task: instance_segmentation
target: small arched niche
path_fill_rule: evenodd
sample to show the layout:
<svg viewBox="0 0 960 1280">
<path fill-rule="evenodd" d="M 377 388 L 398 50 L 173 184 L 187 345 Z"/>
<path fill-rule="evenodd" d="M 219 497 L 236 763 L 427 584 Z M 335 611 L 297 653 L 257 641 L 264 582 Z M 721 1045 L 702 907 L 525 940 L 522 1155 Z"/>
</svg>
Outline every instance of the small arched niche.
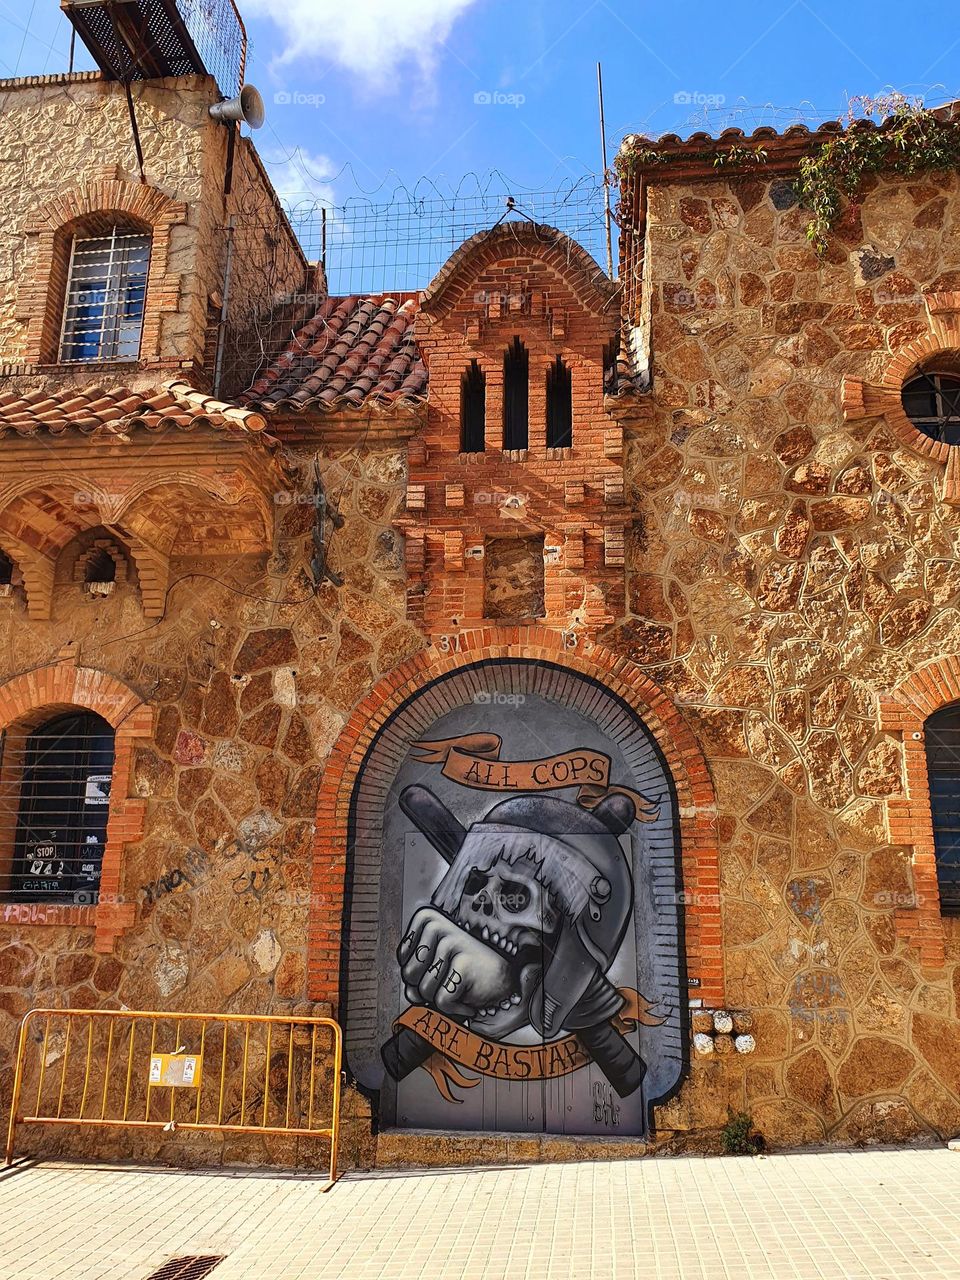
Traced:
<svg viewBox="0 0 960 1280">
<path fill-rule="evenodd" d="M 12 598 L 16 589 L 22 582 L 22 576 L 18 566 L 12 557 L 0 549 L 0 600 Z"/>
<path fill-rule="evenodd" d="M 128 577 L 127 553 L 121 543 L 101 529 L 95 529 L 79 536 L 65 552 L 66 559 L 72 562 L 71 578 L 81 589 L 85 597 L 96 600 L 112 595 L 120 584 L 124 583 Z"/>
</svg>

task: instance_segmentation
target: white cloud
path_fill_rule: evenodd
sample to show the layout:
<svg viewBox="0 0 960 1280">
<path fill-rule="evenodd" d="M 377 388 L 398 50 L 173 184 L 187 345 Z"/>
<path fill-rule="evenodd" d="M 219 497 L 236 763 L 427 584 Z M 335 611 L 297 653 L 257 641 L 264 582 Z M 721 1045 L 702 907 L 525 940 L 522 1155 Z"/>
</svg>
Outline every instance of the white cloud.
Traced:
<svg viewBox="0 0 960 1280">
<path fill-rule="evenodd" d="M 335 177 L 337 170 L 330 158 L 321 154 L 312 154 L 298 147 L 293 153 L 276 149 L 267 149 L 263 157 L 275 189 L 282 202 L 289 207 L 314 203 L 321 205 L 332 206 L 334 202 L 334 188 L 331 180 Z"/>
<path fill-rule="evenodd" d="M 282 31 L 285 43 L 274 67 L 303 59 L 330 60 L 362 79 L 370 88 L 385 87 L 384 78 L 395 73 L 401 65 L 413 62 L 424 76 L 429 73 L 456 20 L 478 0 L 348 0 L 344 3 L 320 0 L 247 0 L 246 10 L 272 19 Z"/>
</svg>

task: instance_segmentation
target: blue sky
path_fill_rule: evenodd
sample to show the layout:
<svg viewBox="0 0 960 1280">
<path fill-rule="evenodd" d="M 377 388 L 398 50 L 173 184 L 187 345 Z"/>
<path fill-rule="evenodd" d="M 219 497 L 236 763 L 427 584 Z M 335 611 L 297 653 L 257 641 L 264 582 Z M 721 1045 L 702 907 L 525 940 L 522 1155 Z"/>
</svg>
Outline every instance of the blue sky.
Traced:
<svg viewBox="0 0 960 1280">
<path fill-rule="evenodd" d="M 261 90 L 267 103 L 267 122 L 256 138 L 282 192 L 295 200 L 305 191 L 338 203 L 359 191 L 385 201 L 398 180 L 412 187 L 422 175 L 442 185 L 470 172 L 501 171 L 521 188 L 547 190 L 600 167 L 594 64 L 603 62 L 610 159 L 625 132 L 689 132 L 701 128 L 824 119 L 841 114 L 850 95 L 879 93 L 889 86 L 939 102 L 960 92 L 960 38 L 955 5 L 942 0 L 913 0 L 909 7 L 886 0 L 789 0 L 646 4 L 599 0 L 240 0 L 252 41 L 248 76 Z M 32 0 L 32 6 L 0 0 L 0 75 L 48 72 L 65 68 L 70 29 L 55 0 Z M 82 49 L 77 66 L 92 65 Z"/>
</svg>

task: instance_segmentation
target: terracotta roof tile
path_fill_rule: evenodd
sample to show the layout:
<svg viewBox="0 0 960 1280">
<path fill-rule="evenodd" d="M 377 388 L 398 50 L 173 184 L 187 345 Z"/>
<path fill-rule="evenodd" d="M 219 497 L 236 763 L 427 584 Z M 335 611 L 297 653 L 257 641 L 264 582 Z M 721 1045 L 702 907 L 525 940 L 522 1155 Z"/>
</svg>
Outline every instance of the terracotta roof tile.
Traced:
<svg viewBox="0 0 960 1280">
<path fill-rule="evenodd" d="M 391 294 L 328 298 L 296 332 L 283 351 L 240 398 L 241 402 L 266 414 L 329 413 L 372 409 L 380 413 L 413 412 L 427 399 L 428 373 L 414 341 L 414 324 L 420 304 L 417 295 Z M 606 379 L 607 395 L 623 396 L 649 389 L 643 377 L 634 367 L 630 347 L 625 341 Z"/>
<path fill-rule="evenodd" d="M 814 147 L 844 133 L 881 132 L 892 126 L 890 121 L 876 121 L 871 118 L 858 118 L 845 122 L 839 120 L 825 121 L 813 130 L 803 123 L 795 123 L 781 130 L 769 125 L 757 126 L 749 136 L 737 127 L 727 127 L 717 135 L 701 130 L 684 137 L 674 133 L 666 133 L 655 139 L 641 134 L 630 134 L 623 140 L 621 151 L 647 151 L 702 158 L 698 153 L 705 149 L 748 146 L 768 148 L 772 156 L 781 154 L 791 159 L 807 153 Z M 952 122 L 960 119 L 960 101 L 952 101 L 931 109 L 931 114 L 941 122 Z"/>
<path fill-rule="evenodd" d="M 184 382 L 174 380 L 144 394 L 122 387 L 107 390 L 95 386 L 66 389 L 52 394 L 45 391 L 0 395 L 0 436 L 12 433 L 26 438 L 44 431 L 56 436 L 74 430 L 84 434 L 124 437 L 137 428 L 155 432 L 172 426 L 187 431 L 201 425 L 237 435 L 259 435 L 267 425 L 266 418 L 250 409 L 234 406 L 207 396 Z"/>
<path fill-rule="evenodd" d="M 329 297 L 323 301 L 314 315 L 298 329 L 283 351 L 240 398 L 243 403 L 268 413 L 313 411 L 328 412 L 371 408 L 381 411 L 413 411 L 426 399 L 427 371 L 414 341 L 414 326 L 418 305 L 415 295 L 391 294 L 370 296 Z"/>
</svg>

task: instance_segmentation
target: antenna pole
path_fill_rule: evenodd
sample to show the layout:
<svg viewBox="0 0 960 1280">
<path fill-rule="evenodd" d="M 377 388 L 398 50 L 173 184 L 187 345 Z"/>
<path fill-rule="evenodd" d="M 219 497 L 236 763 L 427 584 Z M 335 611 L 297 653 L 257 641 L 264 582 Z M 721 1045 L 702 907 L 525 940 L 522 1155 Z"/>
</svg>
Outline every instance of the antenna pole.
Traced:
<svg viewBox="0 0 960 1280">
<path fill-rule="evenodd" d="M 599 111 L 603 184 L 604 190 L 604 207 L 606 238 L 607 272 L 609 278 L 613 279 L 613 264 L 611 218 L 611 209 L 608 176 L 604 106 L 601 63 L 597 62 L 597 76 Z"/>
</svg>

